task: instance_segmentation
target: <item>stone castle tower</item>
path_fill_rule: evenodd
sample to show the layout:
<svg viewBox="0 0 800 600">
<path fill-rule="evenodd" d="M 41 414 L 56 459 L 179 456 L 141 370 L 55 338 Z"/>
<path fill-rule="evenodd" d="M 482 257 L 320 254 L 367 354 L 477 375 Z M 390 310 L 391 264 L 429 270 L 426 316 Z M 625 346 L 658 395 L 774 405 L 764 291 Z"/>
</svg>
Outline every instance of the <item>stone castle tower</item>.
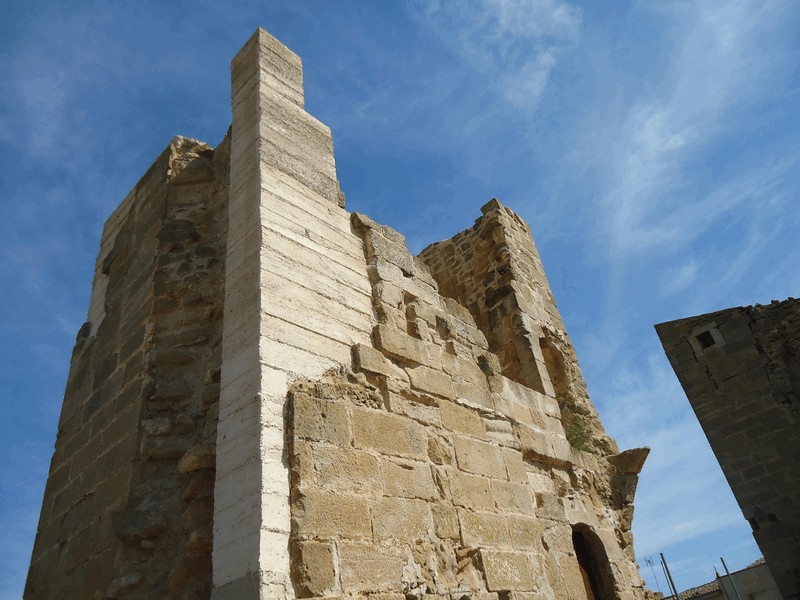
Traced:
<svg viewBox="0 0 800 600">
<path fill-rule="evenodd" d="M 87 320 L 76 342 L 24 598 L 244 600 L 325 597 L 392 600 L 637 599 L 645 595 L 634 559 L 631 532 L 634 490 L 647 449 L 620 452 L 599 423 L 525 221 L 492 199 L 471 228 L 412 257 L 401 234 L 362 215 L 347 213 L 337 179 L 330 129 L 304 111 L 301 59 L 260 28 L 232 61 L 232 127 L 217 148 L 179 136 L 173 140 L 105 224 Z"/>
</svg>

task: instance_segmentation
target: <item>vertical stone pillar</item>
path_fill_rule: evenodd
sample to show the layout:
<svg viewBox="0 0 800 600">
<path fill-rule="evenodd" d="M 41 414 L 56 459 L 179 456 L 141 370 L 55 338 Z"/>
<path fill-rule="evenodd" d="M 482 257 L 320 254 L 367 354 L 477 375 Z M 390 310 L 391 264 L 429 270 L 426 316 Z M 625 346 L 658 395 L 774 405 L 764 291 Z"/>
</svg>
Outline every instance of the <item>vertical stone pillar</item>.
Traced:
<svg viewBox="0 0 800 600">
<path fill-rule="evenodd" d="M 336 365 L 349 364 L 352 343 L 369 343 L 372 320 L 370 288 L 360 239 L 350 232 L 349 215 L 341 208 L 330 129 L 303 111 L 302 66 L 299 57 L 260 28 L 232 61 L 232 119 L 229 219 L 214 522 L 213 599 L 283 598 L 293 596 L 289 575 L 289 477 L 284 438 L 284 405 L 289 385 L 298 377 L 315 378 Z"/>
</svg>

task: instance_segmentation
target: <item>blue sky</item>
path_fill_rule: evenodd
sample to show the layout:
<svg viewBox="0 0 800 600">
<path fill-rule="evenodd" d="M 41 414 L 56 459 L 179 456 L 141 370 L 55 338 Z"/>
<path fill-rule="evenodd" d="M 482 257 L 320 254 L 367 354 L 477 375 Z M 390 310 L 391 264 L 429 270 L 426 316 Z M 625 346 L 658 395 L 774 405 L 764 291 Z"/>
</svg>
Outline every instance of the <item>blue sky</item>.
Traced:
<svg viewBox="0 0 800 600">
<path fill-rule="evenodd" d="M 797 296 L 800 289 L 800 163 L 800 36 L 800 5 L 792 1 L 624 1 L 501 0 L 378 2 L 55 2 L 5 2 L 0 31 L 0 393 L 4 411 L 0 429 L 0 600 L 20 597 L 32 545 L 74 337 L 85 316 L 102 223 L 174 135 L 181 134 L 218 144 L 230 124 L 229 61 L 258 25 L 266 28 L 304 58 L 306 109 L 333 129 L 339 175 L 351 210 L 362 211 L 406 234 L 412 252 L 470 226 L 486 200 L 496 196 L 530 222 L 555 294 L 603 421 L 622 447 L 649 445 L 653 450 L 640 482 L 634 528 L 641 572 L 653 588 L 667 591 L 661 574 L 656 582 L 643 558 L 665 552 L 680 589 L 709 580 L 721 554 L 732 569 L 756 559 L 758 550 L 654 334 L 652 324 L 721 308 Z"/>
</svg>

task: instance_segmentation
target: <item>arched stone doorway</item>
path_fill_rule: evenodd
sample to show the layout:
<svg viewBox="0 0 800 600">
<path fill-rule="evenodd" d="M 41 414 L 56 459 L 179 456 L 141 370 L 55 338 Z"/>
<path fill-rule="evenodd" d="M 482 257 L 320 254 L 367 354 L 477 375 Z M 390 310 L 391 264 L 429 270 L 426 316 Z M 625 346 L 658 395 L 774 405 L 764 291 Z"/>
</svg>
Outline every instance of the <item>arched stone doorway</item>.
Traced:
<svg viewBox="0 0 800 600">
<path fill-rule="evenodd" d="M 588 525 L 582 524 L 573 525 L 572 537 L 573 545 L 584 584 L 587 600 L 620 600 L 615 590 L 613 575 L 605 548 L 601 540 Z"/>
</svg>

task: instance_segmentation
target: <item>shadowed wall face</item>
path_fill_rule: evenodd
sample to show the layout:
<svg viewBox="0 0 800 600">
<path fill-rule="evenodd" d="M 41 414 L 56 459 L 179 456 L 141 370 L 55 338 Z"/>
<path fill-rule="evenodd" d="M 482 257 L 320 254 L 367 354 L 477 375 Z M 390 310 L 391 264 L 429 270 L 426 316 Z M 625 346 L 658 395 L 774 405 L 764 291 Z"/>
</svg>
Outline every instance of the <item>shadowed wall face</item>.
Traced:
<svg viewBox="0 0 800 600">
<path fill-rule="evenodd" d="M 800 302 L 790 299 L 770 305 L 736 308 L 657 325 L 656 329 L 671 363 L 682 385 L 759 546 L 785 598 L 797 598 L 800 593 L 800 398 Z"/>
<path fill-rule="evenodd" d="M 102 597 L 151 598 L 154 590 L 180 598 L 210 592 L 211 539 L 222 300 L 227 219 L 220 209 L 227 200 L 228 144 L 224 141 L 216 151 L 199 142 L 178 137 L 174 139 L 104 226 L 88 318 L 78 335 L 63 404 L 60 425 L 25 593 L 25 598 Z"/>
</svg>

